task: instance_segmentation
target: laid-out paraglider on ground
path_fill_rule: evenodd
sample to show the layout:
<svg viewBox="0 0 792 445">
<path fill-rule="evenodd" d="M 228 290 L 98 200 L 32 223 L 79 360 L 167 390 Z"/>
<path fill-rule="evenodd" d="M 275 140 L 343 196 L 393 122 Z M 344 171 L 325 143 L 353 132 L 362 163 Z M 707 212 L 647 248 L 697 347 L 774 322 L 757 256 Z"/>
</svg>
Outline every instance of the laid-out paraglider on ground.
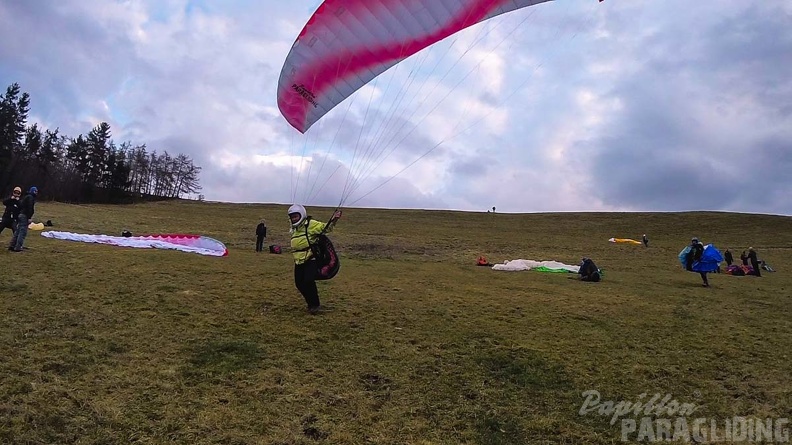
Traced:
<svg viewBox="0 0 792 445">
<path fill-rule="evenodd" d="M 566 264 L 556 261 L 539 261 L 523 259 L 518 259 L 514 260 L 508 260 L 503 263 L 492 266 L 492 270 L 503 271 L 525 271 L 529 270 L 556 273 L 577 273 L 579 269 L 579 266 Z"/>
<path fill-rule="evenodd" d="M 610 238 L 609 241 L 611 243 L 617 243 L 634 244 L 638 245 L 643 244 L 641 243 L 643 242 L 632 239 L 626 238 Z"/>
<path fill-rule="evenodd" d="M 116 236 L 87 234 L 59 231 L 44 231 L 40 235 L 47 238 L 89 243 L 95 243 L 122 247 L 163 249 L 194 253 L 210 256 L 228 256 L 228 250 L 224 244 L 216 239 L 200 235 L 184 234 L 157 234 L 138 236 Z"/>
</svg>

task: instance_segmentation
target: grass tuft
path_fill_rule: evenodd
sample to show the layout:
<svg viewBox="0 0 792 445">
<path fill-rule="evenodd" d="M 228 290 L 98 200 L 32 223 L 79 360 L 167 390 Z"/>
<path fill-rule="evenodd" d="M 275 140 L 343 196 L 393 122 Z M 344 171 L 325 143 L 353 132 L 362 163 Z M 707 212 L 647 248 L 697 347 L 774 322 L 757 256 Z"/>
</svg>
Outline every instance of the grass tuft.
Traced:
<svg viewBox="0 0 792 445">
<path fill-rule="evenodd" d="M 522 349 L 492 350 L 481 353 L 477 358 L 478 362 L 484 367 L 488 376 L 505 385 L 514 385 L 534 391 L 548 391 L 565 389 L 568 385 L 563 367 L 559 364 L 552 363 L 536 351 Z"/>
<path fill-rule="evenodd" d="M 187 367 L 184 371 L 185 376 L 205 376 L 210 377 L 231 374 L 251 369 L 259 365 L 265 356 L 257 344 L 243 340 L 228 340 L 224 341 L 214 340 L 205 340 L 191 348 Z"/>
</svg>

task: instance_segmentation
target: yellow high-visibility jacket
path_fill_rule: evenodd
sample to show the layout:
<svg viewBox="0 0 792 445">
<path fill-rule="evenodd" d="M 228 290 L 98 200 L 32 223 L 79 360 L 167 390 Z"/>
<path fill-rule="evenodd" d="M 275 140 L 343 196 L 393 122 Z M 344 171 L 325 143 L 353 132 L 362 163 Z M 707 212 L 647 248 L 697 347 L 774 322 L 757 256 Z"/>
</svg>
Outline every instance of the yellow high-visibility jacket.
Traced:
<svg viewBox="0 0 792 445">
<path fill-rule="evenodd" d="M 313 255 L 310 246 L 306 237 L 306 221 L 308 225 L 308 234 L 311 244 L 316 244 L 318 241 L 318 236 L 323 230 L 327 233 L 331 232 L 335 224 L 328 224 L 312 219 L 308 219 L 296 227 L 293 231 L 290 244 L 293 254 L 295 264 L 302 264 L 309 260 Z"/>
</svg>

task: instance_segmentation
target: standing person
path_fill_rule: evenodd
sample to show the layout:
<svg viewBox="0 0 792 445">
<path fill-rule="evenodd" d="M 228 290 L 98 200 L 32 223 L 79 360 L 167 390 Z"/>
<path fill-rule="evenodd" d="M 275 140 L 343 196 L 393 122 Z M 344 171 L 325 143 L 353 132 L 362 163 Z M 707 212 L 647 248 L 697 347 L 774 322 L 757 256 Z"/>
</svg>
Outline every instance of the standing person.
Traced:
<svg viewBox="0 0 792 445">
<path fill-rule="evenodd" d="M 742 264 L 747 266 L 748 264 L 748 257 L 745 250 L 743 250 L 741 255 L 740 258 L 742 262 Z"/>
<path fill-rule="evenodd" d="M 642 241 L 646 248 L 647 247 L 648 247 L 649 240 L 646 234 L 643 234 L 642 239 Z"/>
<path fill-rule="evenodd" d="M 3 201 L 5 208 L 0 225 L 0 234 L 6 228 L 10 228 L 12 231 L 12 237 L 16 229 L 17 221 L 20 210 L 20 199 L 22 191 L 20 187 L 15 187 L 12 193 L 12 196 Z"/>
<path fill-rule="evenodd" d="M 27 235 L 29 222 L 35 211 L 35 204 L 38 191 L 37 187 L 33 186 L 29 190 L 28 194 L 20 201 L 20 209 L 17 224 L 17 229 L 14 234 L 9 245 L 8 250 L 16 252 L 22 252 L 24 241 Z"/>
<path fill-rule="evenodd" d="M 727 264 L 727 266 L 731 266 L 733 262 L 733 256 L 730 250 L 727 248 L 724 253 L 724 257 Z"/>
<path fill-rule="evenodd" d="M 749 247 L 748 255 L 747 257 L 750 262 L 751 266 L 755 272 L 756 277 L 761 277 L 761 268 L 758 260 L 757 255 L 753 247 Z"/>
<path fill-rule="evenodd" d="M 704 251 L 704 246 L 698 239 L 694 237 L 691 241 L 691 248 L 686 258 L 686 270 L 693 271 L 693 264 L 700 259 Z M 703 287 L 709 287 L 707 272 L 699 272 L 703 281 Z"/>
<path fill-rule="evenodd" d="M 291 224 L 291 246 L 295 263 L 294 274 L 295 285 L 306 301 L 309 313 L 313 315 L 323 312 L 330 308 L 321 305 L 316 284 L 317 263 L 310 245 L 315 244 L 320 234 L 332 231 L 336 223 L 341 216 L 341 211 L 336 211 L 328 223 L 323 223 L 308 216 L 305 208 L 301 205 L 292 205 L 288 210 L 288 214 Z"/>
<path fill-rule="evenodd" d="M 263 247 L 264 241 L 266 237 L 267 227 L 264 219 L 261 219 L 259 224 L 257 225 L 256 232 L 256 252 L 260 252 L 263 251 Z"/>
</svg>

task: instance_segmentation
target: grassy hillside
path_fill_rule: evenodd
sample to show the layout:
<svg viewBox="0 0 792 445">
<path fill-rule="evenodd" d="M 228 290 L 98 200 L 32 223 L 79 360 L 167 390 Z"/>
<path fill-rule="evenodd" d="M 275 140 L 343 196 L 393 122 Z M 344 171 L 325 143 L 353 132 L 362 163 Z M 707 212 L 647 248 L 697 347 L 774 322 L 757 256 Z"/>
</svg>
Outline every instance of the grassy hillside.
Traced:
<svg viewBox="0 0 792 445">
<path fill-rule="evenodd" d="M 125 228 L 136 234 L 164 232 L 199 233 L 225 241 L 231 255 L 220 258 L 170 251 L 120 248 L 46 239 L 31 231 L 25 253 L 2 252 L 4 269 L 0 279 L 0 443 L 378 444 L 458 444 L 611 443 L 620 441 L 620 424 L 596 413 L 578 414 L 586 390 L 598 390 L 603 401 L 638 401 L 641 393 L 659 393 L 698 407 L 694 417 L 725 419 L 733 416 L 792 417 L 792 320 L 792 218 L 724 213 L 640 214 L 507 214 L 347 209 L 332 237 L 344 262 L 338 277 L 319 286 L 322 301 L 335 307 L 334 313 L 311 317 L 293 285 L 291 255 L 255 254 L 253 233 L 259 218 L 267 218 L 271 243 L 288 246 L 288 222 L 284 206 L 175 202 L 124 206 L 84 206 L 40 203 L 35 220 L 53 220 L 56 230 L 117 235 Z M 712 288 L 702 288 L 699 275 L 682 271 L 675 257 L 693 236 L 738 253 L 749 246 L 778 271 L 760 278 L 711 275 Z M 581 283 L 564 274 L 495 271 L 473 265 L 480 254 L 494 263 L 519 258 L 576 263 L 586 254 L 606 271 L 603 283 Z M 639 238 L 647 232 L 651 247 L 609 244 L 609 237 Z M 332 209 L 308 209 L 324 221 Z"/>
</svg>

